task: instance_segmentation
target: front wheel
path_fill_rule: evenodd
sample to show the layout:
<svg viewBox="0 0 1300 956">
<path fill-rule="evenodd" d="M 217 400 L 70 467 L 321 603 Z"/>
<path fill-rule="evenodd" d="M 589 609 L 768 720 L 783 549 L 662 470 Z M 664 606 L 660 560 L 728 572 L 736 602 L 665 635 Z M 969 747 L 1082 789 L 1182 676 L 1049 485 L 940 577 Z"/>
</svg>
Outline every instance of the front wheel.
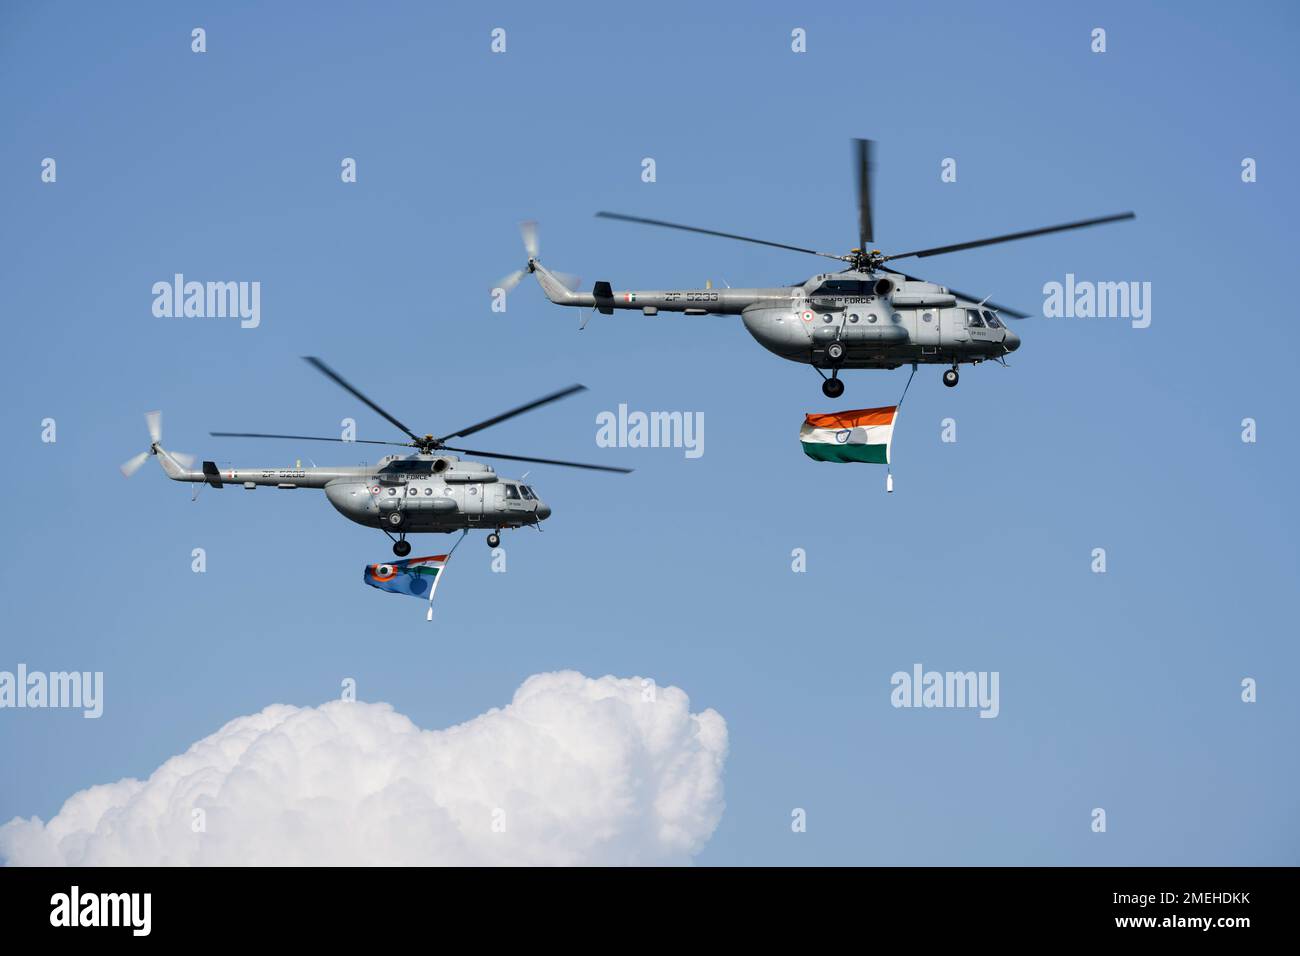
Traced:
<svg viewBox="0 0 1300 956">
<path fill-rule="evenodd" d="M 944 385 L 951 388 L 957 386 L 959 379 L 959 375 L 956 369 L 949 369 L 944 372 L 942 379 Z"/>
<path fill-rule="evenodd" d="M 494 549 L 498 547 L 500 543 L 500 538 L 498 533 L 489 533 L 486 540 L 489 547 Z"/>
<path fill-rule="evenodd" d="M 393 552 L 399 558 L 407 556 L 411 551 L 411 544 L 407 541 L 401 540 L 393 543 Z"/>
<path fill-rule="evenodd" d="M 836 378 L 823 380 L 822 389 L 825 396 L 832 399 L 838 398 L 843 394 L 845 387 L 843 382 Z"/>
</svg>

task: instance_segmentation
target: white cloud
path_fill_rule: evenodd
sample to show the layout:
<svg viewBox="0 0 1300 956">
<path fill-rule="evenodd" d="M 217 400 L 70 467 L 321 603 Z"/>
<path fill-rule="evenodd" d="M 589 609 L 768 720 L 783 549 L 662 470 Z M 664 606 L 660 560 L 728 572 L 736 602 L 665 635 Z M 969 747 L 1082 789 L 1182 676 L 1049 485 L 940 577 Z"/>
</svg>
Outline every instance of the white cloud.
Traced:
<svg viewBox="0 0 1300 956">
<path fill-rule="evenodd" d="M 386 704 L 335 701 L 314 708 L 277 705 L 235 720 L 166 762 L 145 781 L 127 779 L 75 793 L 50 822 L 17 818 L 0 827 L 0 857 L 11 865 L 524 864 L 677 864 L 689 862 L 710 837 L 724 810 L 722 777 L 728 734 L 724 719 L 711 709 L 692 715 L 686 694 L 674 687 L 655 688 L 653 701 L 644 700 L 641 679 L 590 678 L 570 671 L 535 675 L 520 685 L 511 703 L 444 731 L 424 731 Z M 206 811 L 206 832 L 193 832 L 194 808 Z"/>
</svg>

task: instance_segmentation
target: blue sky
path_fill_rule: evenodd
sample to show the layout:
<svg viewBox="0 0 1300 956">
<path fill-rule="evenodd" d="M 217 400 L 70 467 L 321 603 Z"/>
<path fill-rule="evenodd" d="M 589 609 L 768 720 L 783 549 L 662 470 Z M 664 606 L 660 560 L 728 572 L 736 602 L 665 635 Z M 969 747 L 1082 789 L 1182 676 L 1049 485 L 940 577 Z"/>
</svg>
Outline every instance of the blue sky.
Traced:
<svg viewBox="0 0 1300 956">
<path fill-rule="evenodd" d="M 1295 864 L 1298 859 L 1294 598 L 1297 569 L 1295 342 L 1288 299 L 1296 205 L 1294 6 L 1250 3 L 1226 19 L 1215 5 L 918 3 L 879 8 L 837 4 L 451 5 L 56 4 L 7 4 L 0 16 L 0 306 L 6 319 L 0 410 L 8 475 L 0 668 L 104 670 L 104 718 L 54 711 L 0 712 L 0 817 L 51 815 L 74 790 L 150 770 L 230 719 L 278 702 L 313 704 L 336 697 L 342 677 L 426 727 L 443 727 L 503 704 L 526 675 L 564 668 L 672 683 L 728 720 L 727 810 L 701 864 Z M 1151 281 L 1151 328 L 1116 320 L 1029 319 L 1010 367 L 969 368 L 951 391 L 924 367 L 912 385 L 895 439 L 895 494 L 878 468 L 816 464 L 801 456 L 796 433 L 805 413 L 894 403 L 908 371 L 849 373 L 843 402 L 823 399 L 813 370 L 768 356 L 732 317 L 595 317 L 586 329 L 527 284 L 495 315 L 486 289 L 523 261 L 515 223 L 537 218 L 547 265 L 630 288 L 791 283 L 823 268 L 810 256 L 593 220 L 605 208 L 837 250 L 855 244 L 848 139 L 878 140 L 877 238 L 885 250 L 940 244 L 1132 208 L 1137 222 L 929 259 L 910 271 L 1035 312 L 1048 280 Z M 372 439 L 392 432 L 298 358 L 321 355 L 419 430 L 446 431 L 577 380 L 590 392 L 483 434 L 484 448 L 635 466 L 626 478 L 536 467 L 528 479 L 556 510 L 543 533 L 507 534 L 508 573 L 493 575 L 480 534 L 466 542 L 447 575 L 432 628 L 417 605 L 362 586 L 360 568 L 389 554 L 382 535 L 345 522 L 314 492 L 204 491 L 197 501 L 151 466 L 126 483 L 115 466 L 148 445 L 142 413 L 161 407 L 167 446 L 243 465 L 356 462 L 328 446 L 208 439 L 220 429 L 334 434 L 347 415 Z M 918 662 L 931 669 L 1000 671 L 1001 715 L 891 708 L 889 676 Z M 153 317 L 151 285 L 179 271 L 194 279 L 261 281 L 262 326 Z M 595 416 L 618 407 L 704 412 L 706 451 L 596 448 Z M 489 53 L 489 30 L 507 29 L 508 53 Z M 339 182 L 342 157 L 357 158 L 359 182 Z M 208 53 L 190 53 L 192 27 L 207 28 Z M 1258 680 L 1258 703 L 1240 702 L 1241 678 Z M 193 547 L 207 549 L 208 573 L 190 573 Z M 1107 809 L 1108 832 L 1090 832 L 1091 808 Z M 808 53 L 790 52 L 792 28 L 807 29 Z M 42 158 L 57 159 L 58 183 L 40 182 Z M 1240 181 L 1242 158 L 1257 159 L 1258 183 Z M 791 549 L 807 550 L 807 574 L 790 572 Z M 939 181 L 943 158 L 958 160 L 958 182 Z M 790 832 L 793 807 L 808 811 L 807 833 Z M 45 417 L 58 420 L 58 443 L 40 442 Z M 1107 549 L 1107 574 L 1089 571 L 1095 547 Z M 1096 26 L 1107 29 L 1107 53 L 1088 50 Z M 1244 417 L 1258 420 L 1258 442 L 1240 441 Z M 958 442 L 939 441 L 945 417 L 957 420 Z M 639 178 L 645 156 L 656 159 L 657 183 Z"/>
</svg>

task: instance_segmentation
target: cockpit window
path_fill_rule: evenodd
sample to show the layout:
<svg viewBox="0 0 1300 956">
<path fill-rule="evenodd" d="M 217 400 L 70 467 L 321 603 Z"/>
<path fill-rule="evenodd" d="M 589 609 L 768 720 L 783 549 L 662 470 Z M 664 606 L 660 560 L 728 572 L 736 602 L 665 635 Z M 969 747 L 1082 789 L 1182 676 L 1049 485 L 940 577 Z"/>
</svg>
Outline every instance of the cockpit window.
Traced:
<svg viewBox="0 0 1300 956">
<path fill-rule="evenodd" d="M 527 500 L 535 500 L 535 495 L 529 486 L 521 485 L 520 490 L 523 496 Z"/>
<path fill-rule="evenodd" d="M 987 323 L 990 328 L 1003 328 L 1002 324 L 996 315 L 990 311 L 986 310 L 982 314 Z"/>
<path fill-rule="evenodd" d="M 968 309 L 966 312 L 966 328 L 984 328 L 985 324 L 978 310 Z"/>
<path fill-rule="evenodd" d="M 506 498 L 512 500 L 519 500 L 520 496 L 516 486 L 511 484 L 505 484 L 504 487 Z"/>
</svg>

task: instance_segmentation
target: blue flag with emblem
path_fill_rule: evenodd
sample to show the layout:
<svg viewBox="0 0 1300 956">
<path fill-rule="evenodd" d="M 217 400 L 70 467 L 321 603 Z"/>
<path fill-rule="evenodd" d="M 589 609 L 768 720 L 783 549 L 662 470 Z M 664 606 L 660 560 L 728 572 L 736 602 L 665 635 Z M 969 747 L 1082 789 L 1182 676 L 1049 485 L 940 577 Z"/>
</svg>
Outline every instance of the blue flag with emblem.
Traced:
<svg viewBox="0 0 1300 956">
<path fill-rule="evenodd" d="M 364 580 L 367 585 L 391 593 L 407 595 L 428 600 L 429 607 L 426 619 L 432 621 L 432 601 L 451 555 L 449 554 L 412 558 L 367 565 L 364 571 Z"/>
</svg>

